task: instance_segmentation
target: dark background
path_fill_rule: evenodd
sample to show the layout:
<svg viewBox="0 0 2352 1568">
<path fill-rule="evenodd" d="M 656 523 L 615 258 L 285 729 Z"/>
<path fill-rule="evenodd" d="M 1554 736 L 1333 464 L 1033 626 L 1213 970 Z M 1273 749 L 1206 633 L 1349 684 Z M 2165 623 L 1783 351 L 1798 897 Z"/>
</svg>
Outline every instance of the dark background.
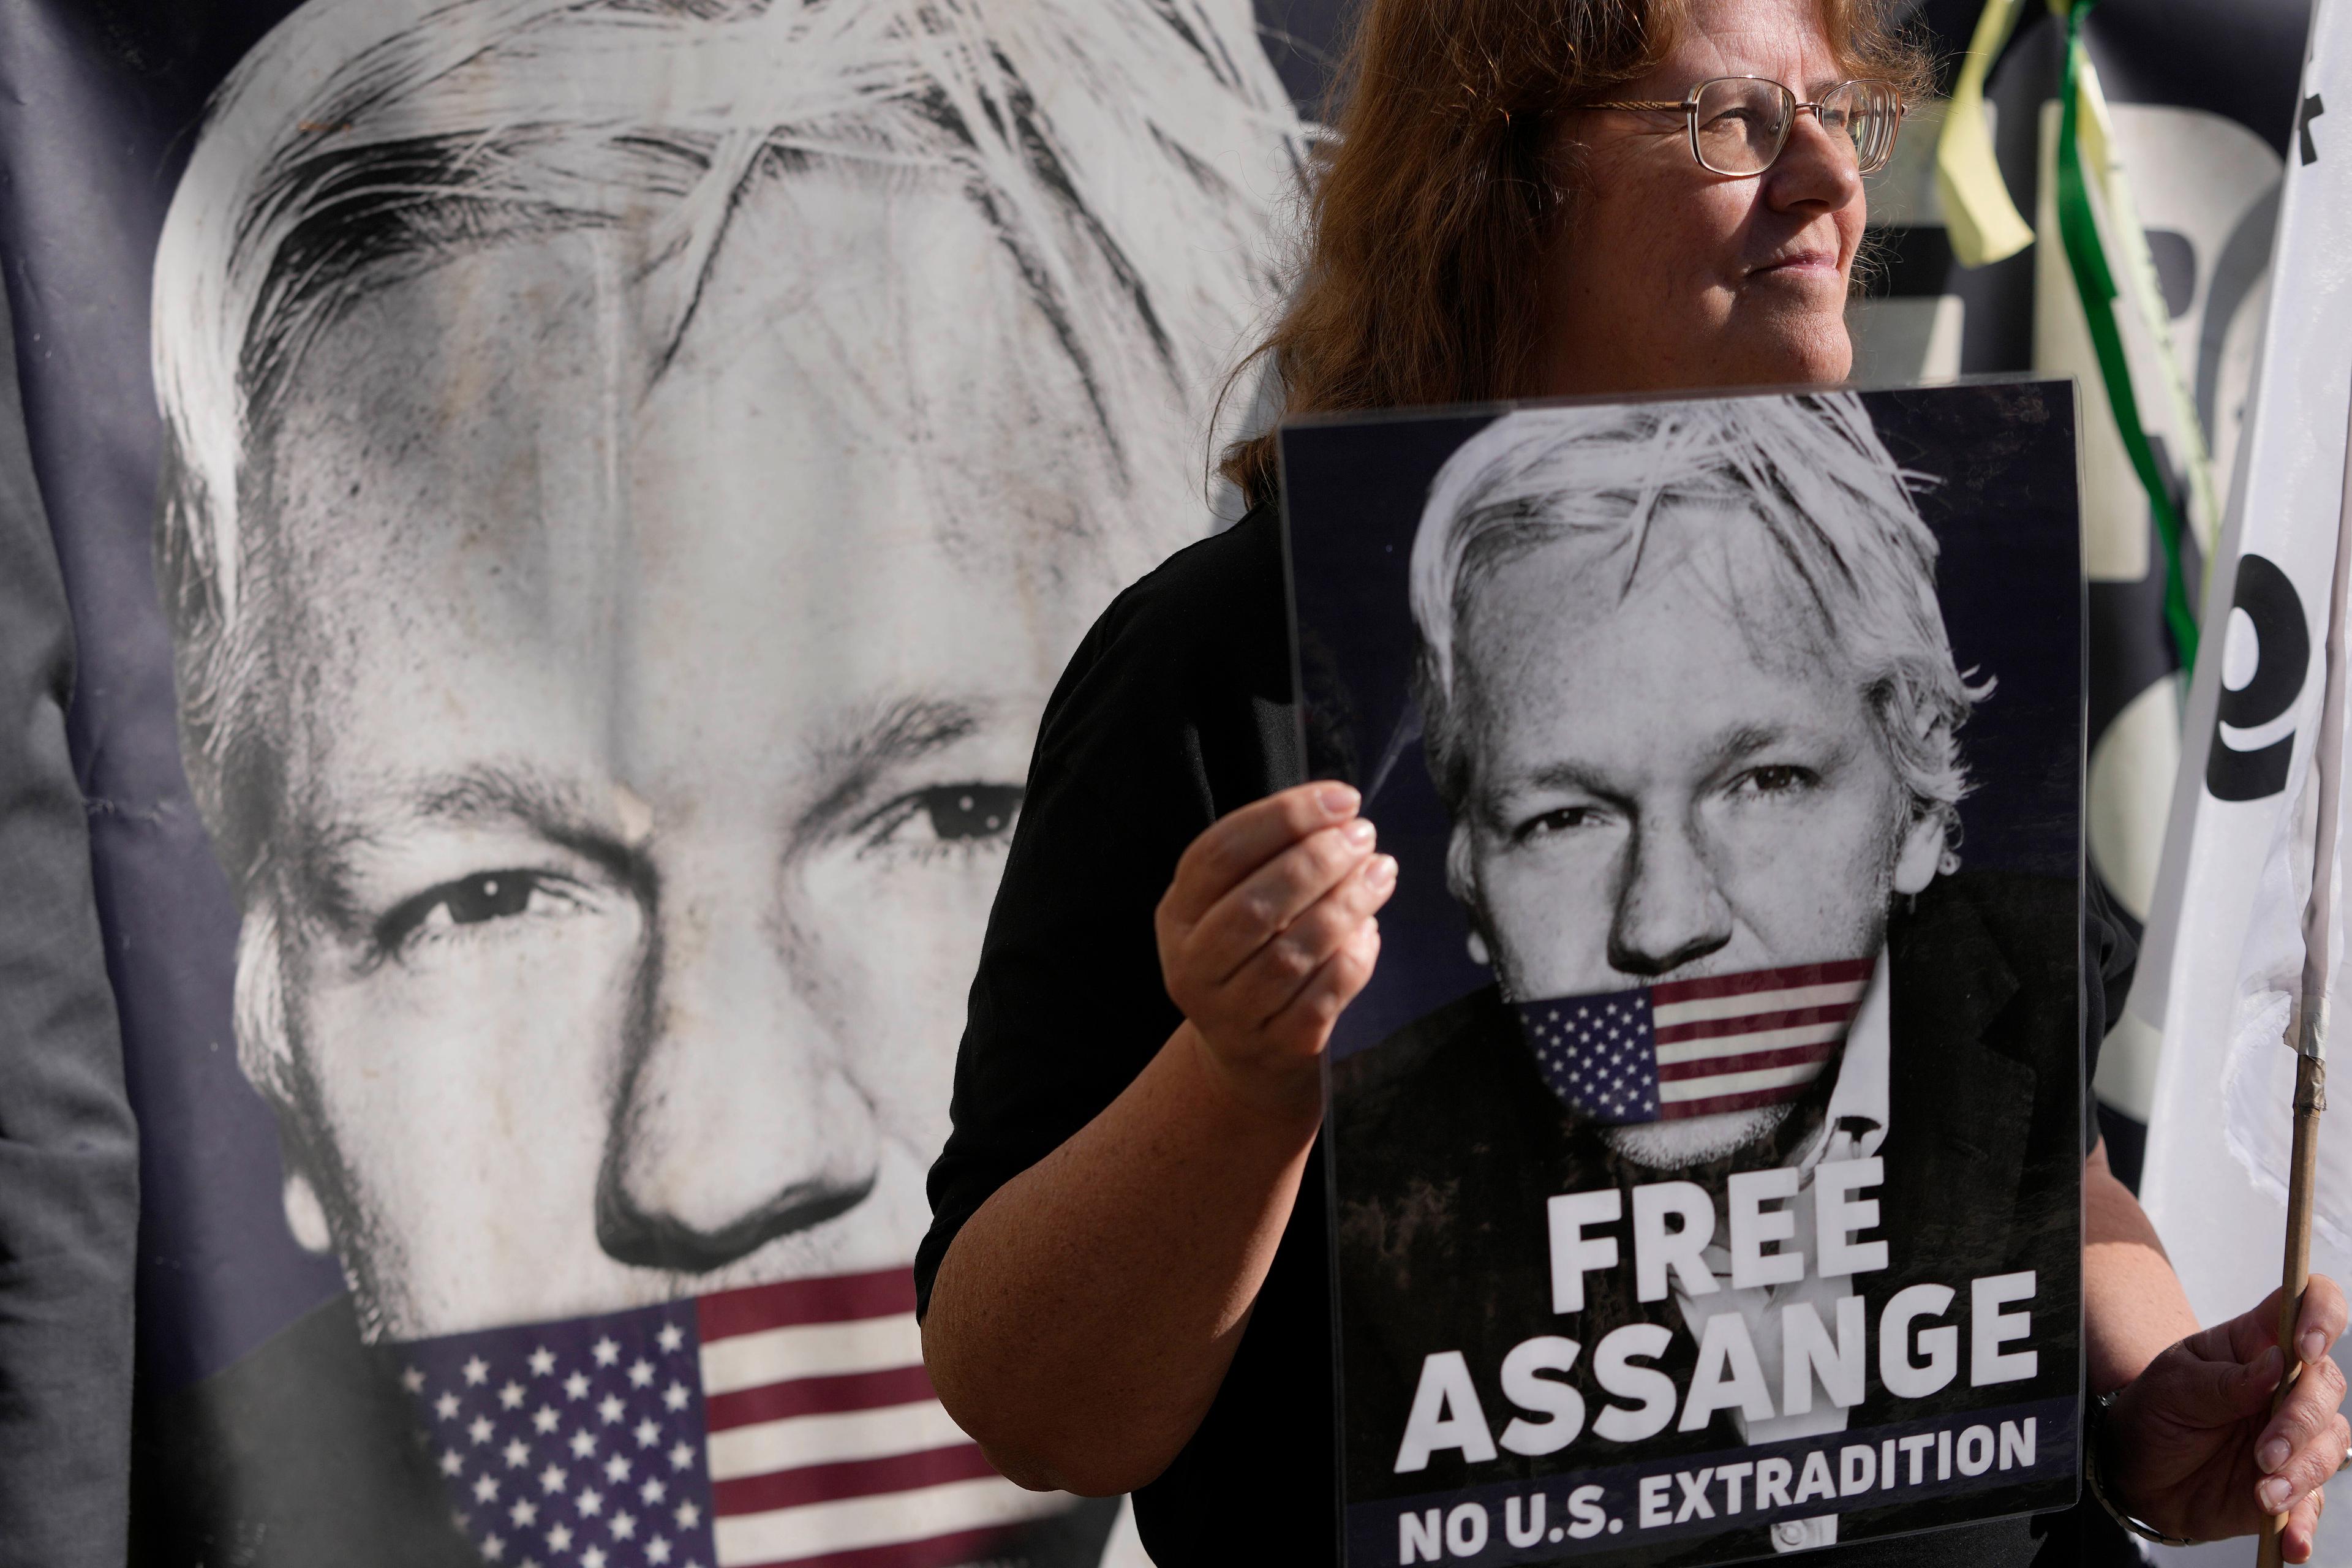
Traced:
<svg viewBox="0 0 2352 1568">
<path fill-rule="evenodd" d="M 1889 452 L 1904 468 L 1934 479 L 1916 497 L 1921 515 L 1943 546 L 1937 582 L 1956 659 L 1962 671 L 1998 681 L 1960 733 L 1975 791 L 1960 805 L 1967 868 L 2074 879 L 2078 869 L 2084 674 L 2073 391 L 2069 383 L 2042 381 L 1864 394 L 1863 398 Z M 1283 435 L 1285 494 L 1311 746 L 1331 745 L 1328 760 L 1368 790 L 1366 810 L 1401 865 L 1400 887 L 1381 917 L 1383 957 L 1372 982 L 1341 1018 L 1330 1047 L 1335 1058 L 1360 1049 L 1493 977 L 1466 955 L 1466 921 L 1444 885 L 1447 824 L 1415 738 L 1406 742 L 1413 639 L 1406 582 L 1411 546 L 1431 481 L 1448 456 L 1494 415 L 1294 426 Z"/>
</svg>

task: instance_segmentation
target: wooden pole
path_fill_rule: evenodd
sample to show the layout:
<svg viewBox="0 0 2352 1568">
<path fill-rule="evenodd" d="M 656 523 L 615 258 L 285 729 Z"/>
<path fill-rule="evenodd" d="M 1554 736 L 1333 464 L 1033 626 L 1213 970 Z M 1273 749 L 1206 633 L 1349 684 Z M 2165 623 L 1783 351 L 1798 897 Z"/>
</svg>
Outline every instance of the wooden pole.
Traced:
<svg viewBox="0 0 2352 1568">
<path fill-rule="evenodd" d="M 2293 1342 L 2307 1279 L 2319 1118 L 2325 1108 L 2325 1062 L 2336 949 L 2335 922 L 2347 682 L 2347 613 L 2352 595 L 2352 421 L 2347 424 L 2345 486 L 2341 495 L 2325 648 L 2325 673 L 2319 729 L 2311 763 L 2315 810 L 2313 873 L 2303 923 L 2305 951 L 2296 1026 L 2297 1068 L 2277 1342 L 2286 1366 L 2272 1405 L 2274 1413 L 2300 1373 L 2301 1363 Z M 2280 1513 L 2265 1522 L 2259 1540 L 2257 1568 L 2283 1568 L 2281 1535 L 2288 1516 Z"/>
<path fill-rule="evenodd" d="M 2282 1290 L 2276 1339 L 2286 1358 L 2286 1370 L 2272 1404 L 2274 1414 L 2299 1375 L 2302 1363 L 2293 1346 L 2303 1296 L 2308 1281 L 2311 1221 L 2320 1113 L 2326 1109 L 2324 1057 L 2298 1052 Z M 2283 1512 L 2265 1521 L 2258 1552 L 2258 1568 L 2283 1568 L 2281 1535 L 2289 1516 Z"/>
</svg>

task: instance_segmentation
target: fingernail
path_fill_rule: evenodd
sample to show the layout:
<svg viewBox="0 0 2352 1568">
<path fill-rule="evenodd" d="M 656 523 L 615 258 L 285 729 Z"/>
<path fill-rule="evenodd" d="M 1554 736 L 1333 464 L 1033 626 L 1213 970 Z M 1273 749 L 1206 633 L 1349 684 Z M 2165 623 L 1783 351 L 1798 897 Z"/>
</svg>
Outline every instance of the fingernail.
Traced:
<svg viewBox="0 0 2352 1568">
<path fill-rule="evenodd" d="M 2275 1437 L 2261 1446 L 2257 1455 L 2258 1468 L 2267 1473 L 2277 1470 L 2285 1461 L 2291 1452 L 2290 1444 L 2283 1437 Z"/>
<path fill-rule="evenodd" d="M 1351 787 L 1336 784 L 1324 787 L 1318 794 L 1318 801 L 1327 814 L 1336 817 L 1350 815 L 1358 809 L 1360 798 L 1359 793 Z"/>
<path fill-rule="evenodd" d="M 1376 889 L 1384 888 L 1393 884 L 1398 875 L 1398 862 L 1393 857 L 1383 855 L 1375 858 L 1367 873 L 1368 881 Z"/>
<path fill-rule="evenodd" d="M 2284 1510 L 2290 1494 L 2290 1485 L 2284 1478 L 2273 1477 L 2261 1483 L 2256 1490 L 2262 1508 L 2273 1514 Z"/>
<path fill-rule="evenodd" d="M 1368 819 L 1358 817 L 1348 822 L 1340 830 L 1347 842 L 1360 848 L 1369 848 L 1376 839 L 1376 830 L 1373 824 Z"/>
<path fill-rule="evenodd" d="M 2325 1355 L 2326 1348 L 2326 1338 L 2321 1331 L 2314 1330 L 2304 1334 L 2299 1342 L 2301 1360 L 2306 1363 L 2315 1363 Z"/>
</svg>

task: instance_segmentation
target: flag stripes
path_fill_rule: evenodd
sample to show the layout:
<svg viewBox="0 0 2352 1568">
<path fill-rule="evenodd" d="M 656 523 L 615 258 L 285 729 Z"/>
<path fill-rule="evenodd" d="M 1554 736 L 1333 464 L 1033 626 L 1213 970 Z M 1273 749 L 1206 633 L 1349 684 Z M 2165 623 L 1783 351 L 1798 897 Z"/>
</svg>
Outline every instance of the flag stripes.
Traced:
<svg viewBox="0 0 2352 1568">
<path fill-rule="evenodd" d="M 722 1568 L 917 1568 L 984 1555 L 999 1531 L 1068 1507 L 1066 1497 L 1024 1491 L 999 1476 L 939 1404 L 923 1372 L 911 1275 L 904 1268 L 757 1287 L 705 1297 L 697 1303 L 717 1562 Z"/>
<path fill-rule="evenodd" d="M 1517 1012 L 1540 1071 L 1556 1094 L 1573 1108 L 1604 1123 L 1625 1124 L 1717 1114 L 1791 1099 L 1820 1075 L 1843 1040 L 1875 964 L 1874 960 L 1852 960 L 1658 983 L 1651 987 L 1520 1005 Z"/>
</svg>

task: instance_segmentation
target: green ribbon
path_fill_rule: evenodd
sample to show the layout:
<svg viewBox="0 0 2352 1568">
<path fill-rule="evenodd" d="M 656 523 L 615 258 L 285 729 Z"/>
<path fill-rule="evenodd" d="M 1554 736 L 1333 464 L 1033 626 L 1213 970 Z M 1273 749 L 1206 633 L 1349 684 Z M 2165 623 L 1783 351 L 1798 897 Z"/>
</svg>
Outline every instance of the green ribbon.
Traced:
<svg viewBox="0 0 2352 1568">
<path fill-rule="evenodd" d="M 2062 118 L 2056 151 L 2056 212 L 2063 247 L 2095 347 L 2113 417 L 2147 497 L 2166 557 L 2165 617 L 2184 671 L 2194 668 L 2200 631 L 2191 605 L 2182 555 L 2183 521 L 2142 426 L 2127 360 L 2113 309 L 2120 295 L 2106 258 L 2091 203 L 2077 136 L 2082 68 L 2085 59 L 2081 24 L 2098 0 L 2074 0 L 2067 13 L 2067 43 L 2062 94 Z"/>
</svg>

